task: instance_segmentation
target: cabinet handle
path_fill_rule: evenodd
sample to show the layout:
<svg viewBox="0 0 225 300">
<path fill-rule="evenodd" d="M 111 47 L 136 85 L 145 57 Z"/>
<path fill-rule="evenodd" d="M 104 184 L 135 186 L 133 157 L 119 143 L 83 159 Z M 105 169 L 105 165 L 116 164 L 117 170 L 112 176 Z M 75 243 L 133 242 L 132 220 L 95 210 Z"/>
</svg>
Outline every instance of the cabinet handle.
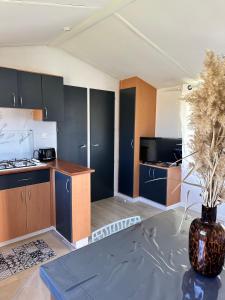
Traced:
<svg viewBox="0 0 225 300">
<path fill-rule="evenodd" d="M 28 200 L 31 200 L 31 191 L 29 191 L 28 194 Z"/>
<path fill-rule="evenodd" d="M 47 107 L 44 107 L 45 113 L 45 119 L 49 118 L 48 117 L 48 111 Z"/>
<path fill-rule="evenodd" d="M 87 147 L 86 144 L 84 144 L 80 146 L 80 149 L 86 148 Z"/>
<path fill-rule="evenodd" d="M 22 179 L 18 179 L 19 182 L 24 181 L 28 181 L 32 179 L 33 178 L 24 178 Z"/>
<path fill-rule="evenodd" d="M 132 138 L 131 143 L 131 148 L 134 149 L 134 142 Z"/>
<path fill-rule="evenodd" d="M 13 99 L 13 107 L 17 106 L 16 105 L 16 97 L 15 93 L 12 93 Z"/>
<path fill-rule="evenodd" d="M 151 176 L 151 168 L 149 168 L 149 172 L 148 173 L 150 178 Z"/>
<path fill-rule="evenodd" d="M 92 144 L 93 147 L 99 147 L 101 145 L 97 144 Z"/>
<path fill-rule="evenodd" d="M 153 179 L 155 179 L 155 169 L 153 169 Z"/>
<path fill-rule="evenodd" d="M 68 179 L 67 178 L 66 185 L 66 190 L 68 194 L 70 192 L 68 186 L 70 180 Z"/>
<path fill-rule="evenodd" d="M 20 104 L 22 108 L 23 105 L 23 97 L 21 95 L 20 100 Z"/>
</svg>

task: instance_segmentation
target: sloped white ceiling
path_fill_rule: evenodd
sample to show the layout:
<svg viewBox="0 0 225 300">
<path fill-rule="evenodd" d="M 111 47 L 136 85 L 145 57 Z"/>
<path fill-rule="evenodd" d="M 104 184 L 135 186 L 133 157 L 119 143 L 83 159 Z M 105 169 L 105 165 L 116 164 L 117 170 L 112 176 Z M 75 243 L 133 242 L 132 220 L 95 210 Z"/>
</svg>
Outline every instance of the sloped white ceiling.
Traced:
<svg viewBox="0 0 225 300">
<path fill-rule="evenodd" d="M 0 46 L 9 45 L 26 45 L 45 44 L 61 48 L 73 55 L 91 64 L 117 78 L 121 79 L 131 76 L 138 76 L 149 82 L 156 87 L 164 87 L 173 86 L 185 81 L 190 78 L 196 79 L 202 67 L 205 49 L 212 49 L 221 54 L 225 54 L 225 20 L 224 16 L 225 6 L 225 1 L 219 0 L 175 0 L 171 1 L 159 0 L 47 0 L 22 0 L 20 4 L 17 0 L 0 1 Z M 72 26 L 72 31 L 63 33 L 64 26 Z"/>
<path fill-rule="evenodd" d="M 173 85 L 177 78 L 183 76 L 183 73 L 173 64 L 164 57 L 160 55 L 144 41 L 130 31 L 121 21 L 114 17 L 111 17 L 106 20 L 80 34 L 66 42 L 62 46 L 63 49 L 82 59 L 99 67 L 104 71 L 118 78 L 126 78 L 130 76 L 139 76 L 156 86 L 160 86 L 161 82 L 163 82 L 167 85 Z"/>
<path fill-rule="evenodd" d="M 190 79 L 196 79 L 201 70 L 204 56 L 206 49 L 211 49 L 220 54 L 225 53 L 225 20 L 224 16 L 225 6 L 225 2 L 221 0 L 217 0 L 213 1 L 209 0 L 182 0 L 165 1 L 163 0 L 138 0 L 132 2 L 124 8 L 117 11 L 114 15 L 86 30 L 63 42 L 60 46 L 67 51 L 99 67 L 103 70 L 119 78 L 137 75 L 148 81 L 157 87 L 166 87 L 179 84 Z"/>
<path fill-rule="evenodd" d="M 69 26 L 75 26 L 95 12 L 103 8 L 110 0 L 91 0 L 87 1 L 81 0 L 39 0 L 33 1 L 25 0 L 20 1 L 10 0 L 8 1 L 0 0 L 0 46 L 35 45 L 47 44 L 52 39 L 63 32 L 63 28 Z"/>
</svg>

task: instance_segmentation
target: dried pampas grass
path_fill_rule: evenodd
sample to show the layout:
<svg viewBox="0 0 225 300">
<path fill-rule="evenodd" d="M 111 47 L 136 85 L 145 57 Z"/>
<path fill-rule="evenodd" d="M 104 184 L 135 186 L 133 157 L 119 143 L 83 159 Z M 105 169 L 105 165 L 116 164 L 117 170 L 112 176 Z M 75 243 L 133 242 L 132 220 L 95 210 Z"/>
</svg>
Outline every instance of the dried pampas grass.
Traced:
<svg viewBox="0 0 225 300">
<path fill-rule="evenodd" d="M 203 200 L 203 204 L 208 207 L 214 207 L 223 202 L 225 202 L 225 188 L 224 184 L 225 180 L 225 99 L 225 58 L 218 56 L 211 51 L 207 51 L 204 65 L 204 69 L 201 75 L 202 83 L 198 89 L 194 91 L 187 97 L 186 102 L 191 105 L 190 125 L 194 132 L 189 144 L 191 151 L 193 153 L 193 161 L 190 167 L 200 175 L 202 194 Z"/>
</svg>

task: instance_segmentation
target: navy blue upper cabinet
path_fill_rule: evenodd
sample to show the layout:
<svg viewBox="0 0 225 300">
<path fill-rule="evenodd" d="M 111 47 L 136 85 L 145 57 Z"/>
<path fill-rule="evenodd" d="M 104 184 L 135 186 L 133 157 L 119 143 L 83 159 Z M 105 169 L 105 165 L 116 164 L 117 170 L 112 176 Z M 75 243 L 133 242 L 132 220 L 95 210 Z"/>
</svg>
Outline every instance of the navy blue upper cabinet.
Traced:
<svg viewBox="0 0 225 300">
<path fill-rule="evenodd" d="M 63 79 L 62 77 L 47 75 L 42 75 L 42 82 L 43 104 L 43 119 L 46 121 L 63 121 L 64 119 L 64 94 L 63 83 Z"/>
<path fill-rule="evenodd" d="M 18 88 L 19 100 L 18 98 L 19 103 L 18 107 L 24 108 L 35 109 L 40 109 L 43 107 L 42 98 L 42 75 L 40 74 L 28 72 L 20 71 L 18 71 Z"/>
<path fill-rule="evenodd" d="M 10 107 L 30 109 L 43 109 L 43 119 L 46 121 L 63 121 L 64 117 L 64 99 L 63 82 L 63 78 L 58 76 L 45 75 L 36 73 L 14 70 L 16 69 L 0 68 L 0 107 Z"/>
<path fill-rule="evenodd" d="M 18 100 L 17 81 L 17 71 L 12 69 L 2 68 L 0 68 L 0 107 L 17 107 L 18 105 Z"/>
</svg>

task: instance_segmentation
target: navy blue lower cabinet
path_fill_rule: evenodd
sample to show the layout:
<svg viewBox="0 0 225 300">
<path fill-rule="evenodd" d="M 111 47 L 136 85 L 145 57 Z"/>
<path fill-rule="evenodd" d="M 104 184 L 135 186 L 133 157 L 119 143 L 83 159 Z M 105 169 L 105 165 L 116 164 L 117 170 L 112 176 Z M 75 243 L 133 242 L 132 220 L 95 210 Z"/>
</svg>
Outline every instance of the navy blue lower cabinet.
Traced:
<svg viewBox="0 0 225 300">
<path fill-rule="evenodd" d="M 69 241 L 72 242 L 72 190 L 71 192 L 72 187 L 71 182 L 72 184 L 72 178 L 59 172 L 55 172 L 55 188 L 56 210 L 56 227 L 57 231 Z"/>
<path fill-rule="evenodd" d="M 166 205 L 167 199 L 167 171 L 166 169 L 158 168 L 152 166 L 144 165 L 140 164 L 140 179 L 139 186 L 140 190 L 139 191 L 141 196 L 148 199 L 158 203 L 161 204 Z"/>
</svg>

